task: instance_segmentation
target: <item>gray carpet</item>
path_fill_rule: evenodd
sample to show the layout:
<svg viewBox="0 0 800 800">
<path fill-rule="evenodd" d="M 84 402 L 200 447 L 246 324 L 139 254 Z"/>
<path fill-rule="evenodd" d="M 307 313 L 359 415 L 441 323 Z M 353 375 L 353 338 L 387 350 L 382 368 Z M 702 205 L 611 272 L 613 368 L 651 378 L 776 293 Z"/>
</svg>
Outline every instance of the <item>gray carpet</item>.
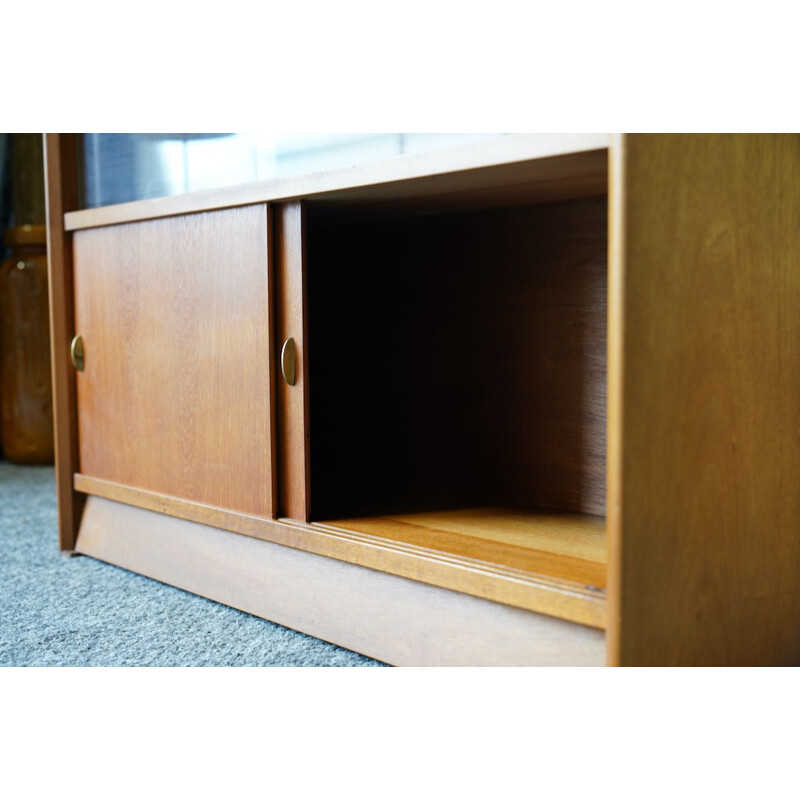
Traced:
<svg viewBox="0 0 800 800">
<path fill-rule="evenodd" d="M 19 467 L 0 460 L 0 666 L 302 666 L 307 667 L 382 666 L 379 662 L 87 557 L 65 557 L 58 552 L 54 472 L 50 467 Z"/>
</svg>

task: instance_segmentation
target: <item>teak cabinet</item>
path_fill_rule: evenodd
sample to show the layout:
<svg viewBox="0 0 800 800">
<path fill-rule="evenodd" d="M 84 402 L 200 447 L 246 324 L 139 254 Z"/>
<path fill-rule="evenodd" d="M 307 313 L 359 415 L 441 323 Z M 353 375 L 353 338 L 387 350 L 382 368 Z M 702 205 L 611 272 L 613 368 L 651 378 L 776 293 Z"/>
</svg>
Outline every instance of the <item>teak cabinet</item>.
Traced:
<svg viewBox="0 0 800 800">
<path fill-rule="evenodd" d="M 78 206 L 77 137 L 46 135 L 60 547 L 116 564 L 394 664 L 557 665 L 800 665 L 800 135 L 525 134 L 442 151 L 225 189 L 82 210 Z M 82 361 L 70 359 L 75 336 Z"/>
</svg>

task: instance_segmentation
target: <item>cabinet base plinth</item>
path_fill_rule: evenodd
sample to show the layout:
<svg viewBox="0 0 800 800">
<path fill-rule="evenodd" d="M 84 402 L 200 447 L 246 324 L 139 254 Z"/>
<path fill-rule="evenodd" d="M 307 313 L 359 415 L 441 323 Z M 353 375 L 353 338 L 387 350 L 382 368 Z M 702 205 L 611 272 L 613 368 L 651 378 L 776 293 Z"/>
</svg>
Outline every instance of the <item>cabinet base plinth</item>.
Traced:
<svg viewBox="0 0 800 800">
<path fill-rule="evenodd" d="M 328 558 L 97 497 L 88 496 L 75 551 L 102 560 L 397 666 L 599 666 L 605 663 L 605 635 L 601 631 Z"/>
</svg>

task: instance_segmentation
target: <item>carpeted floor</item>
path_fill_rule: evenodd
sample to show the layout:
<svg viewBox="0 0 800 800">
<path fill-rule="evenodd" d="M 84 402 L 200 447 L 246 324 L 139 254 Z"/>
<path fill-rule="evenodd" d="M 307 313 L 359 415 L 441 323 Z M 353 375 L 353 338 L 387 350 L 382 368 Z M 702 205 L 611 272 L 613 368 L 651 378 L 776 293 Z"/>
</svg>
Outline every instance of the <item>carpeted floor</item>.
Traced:
<svg viewBox="0 0 800 800">
<path fill-rule="evenodd" d="M 19 467 L 0 461 L 0 666 L 382 666 L 379 662 L 87 557 L 66 557 L 57 550 L 57 527 L 53 469 L 48 467 Z"/>
</svg>

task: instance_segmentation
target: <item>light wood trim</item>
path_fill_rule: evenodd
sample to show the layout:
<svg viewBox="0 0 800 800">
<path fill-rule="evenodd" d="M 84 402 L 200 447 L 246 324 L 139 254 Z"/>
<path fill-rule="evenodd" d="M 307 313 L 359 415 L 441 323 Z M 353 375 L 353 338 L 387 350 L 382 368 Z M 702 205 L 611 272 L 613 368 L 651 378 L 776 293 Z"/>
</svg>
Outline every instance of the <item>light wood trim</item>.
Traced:
<svg viewBox="0 0 800 800">
<path fill-rule="evenodd" d="M 600 631 L 338 561 L 98 498 L 90 497 L 77 544 L 77 551 L 398 666 L 600 666 L 605 658 L 604 634 Z"/>
<path fill-rule="evenodd" d="M 596 517 L 531 511 L 509 508 L 481 508 L 335 520 L 319 523 L 339 530 L 361 532 L 483 561 L 498 563 L 528 572 L 541 574 L 599 588 L 605 588 L 606 581 L 604 520 Z"/>
<path fill-rule="evenodd" d="M 612 419 L 621 432 L 610 472 L 616 500 L 608 505 L 612 550 L 611 569 L 610 660 L 620 665 L 800 665 L 800 390 L 800 134 L 635 134 L 626 136 L 614 175 L 615 195 L 617 280 L 615 308 L 623 323 L 614 336 L 623 360 L 615 379 Z"/>
<path fill-rule="evenodd" d="M 608 288 L 607 311 L 608 315 L 607 358 L 608 381 L 607 392 L 606 522 L 608 603 L 607 612 L 607 653 L 609 665 L 619 664 L 619 599 L 621 556 L 621 524 L 620 517 L 623 487 L 621 471 L 622 467 L 622 429 L 623 421 L 622 404 L 624 322 L 624 247 L 625 213 L 623 183 L 623 158 L 624 136 L 616 134 L 609 149 Z"/>
<path fill-rule="evenodd" d="M 573 582 L 533 574 L 506 566 L 485 562 L 456 553 L 448 553 L 415 544 L 352 531 L 346 531 L 319 524 L 307 525 L 288 520 L 273 521 L 236 513 L 76 474 L 74 480 L 76 490 L 99 497 L 250 536 L 430 584 L 599 628 L 605 625 L 605 594 Z"/>
<path fill-rule="evenodd" d="M 70 360 L 69 347 L 74 333 L 74 303 L 72 249 L 72 235 L 64 229 L 65 214 L 78 207 L 77 149 L 77 136 L 73 134 L 51 134 L 45 134 L 45 157 L 47 224 L 47 241 L 49 264 L 49 292 L 55 448 L 55 464 L 60 548 L 64 551 L 72 551 L 77 534 L 83 506 L 83 496 L 73 491 L 72 474 L 79 468 L 78 446 L 75 372 Z"/>
<path fill-rule="evenodd" d="M 499 181 L 492 177 L 491 169 L 500 167 L 503 181 L 507 181 L 510 173 L 502 167 L 512 165 L 519 181 L 531 183 L 541 180 L 552 181 L 556 176 L 536 161 L 606 149 L 611 139 L 610 133 L 550 133 L 546 134 L 514 134 L 482 142 L 306 174 L 174 196 L 77 211 L 65 215 L 65 224 L 67 231 L 257 203 L 294 200 L 299 198 L 335 196 L 339 192 L 361 187 L 378 187 L 385 184 L 408 185 L 414 181 L 414 194 L 446 191 L 450 174 L 474 171 L 473 178 L 468 181 L 473 189 L 490 187 Z M 459 191 L 467 188 L 460 180 L 455 188 Z"/>
<path fill-rule="evenodd" d="M 308 366 L 305 251 L 306 247 L 305 224 L 305 211 L 302 201 L 273 207 L 274 231 L 274 264 L 277 305 L 276 312 L 278 334 L 273 352 L 277 385 L 277 439 L 279 516 L 305 521 L 310 519 L 310 491 L 308 380 Z M 285 341 L 290 338 L 294 340 L 296 355 L 296 381 L 291 387 L 280 374 L 280 352 Z"/>
<path fill-rule="evenodd" d="M 598 516 L 511 507 L 481 507 L 473 508 L 393 514 L 376 520 L 396 521 L 435 533 L 447 532 L 467 538 L 537 550 L 576 558 L 602 565 L 606 564 L 605 519 Z M 351 522 L 370 525 L 371 519 L 357 518 Z M 327 524 L 344 526 L 342 519 Z"/>
</svg>

